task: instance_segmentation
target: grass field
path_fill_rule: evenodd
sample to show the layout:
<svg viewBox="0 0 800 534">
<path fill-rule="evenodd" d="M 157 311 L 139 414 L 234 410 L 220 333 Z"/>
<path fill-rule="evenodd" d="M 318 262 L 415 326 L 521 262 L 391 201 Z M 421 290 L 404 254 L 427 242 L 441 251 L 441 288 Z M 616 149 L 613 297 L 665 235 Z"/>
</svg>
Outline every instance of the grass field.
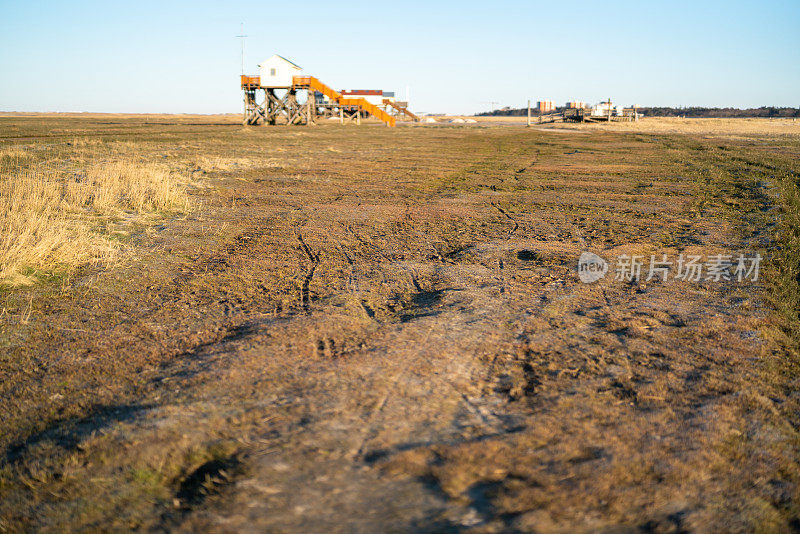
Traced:
<svg viewBox="0 0 800 534">
<path fill-rule="evenodd" d="M 1 115 L 0 120 L 0 418 L 0 531 L 151 530 L 574 532 L 786 531 L 800 528 L 800 454 L 798 378 L 800 287 L 800 123 L 786 121 L 651 119 L 629 124 L 525 126 L 517 120 L 486 120 L 470 125 L 339 126 L 243 128 L 234 116 Z M 764 257 L 758 280 L 676 280 L 615 280 L 614 257 L 756 255 Z M 610 261 L 610 274 L 593 285 L 580 282 L 576 262 L 585 250 Z"/>
</svg>

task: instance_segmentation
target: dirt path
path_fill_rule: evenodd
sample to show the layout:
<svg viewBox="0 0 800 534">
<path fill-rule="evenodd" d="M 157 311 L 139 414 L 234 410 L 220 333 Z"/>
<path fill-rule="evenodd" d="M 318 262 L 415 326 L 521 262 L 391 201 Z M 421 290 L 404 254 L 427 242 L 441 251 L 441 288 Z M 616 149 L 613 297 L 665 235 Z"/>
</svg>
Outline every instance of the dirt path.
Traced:
<svg viewBox="0 0 800 534">
<path fill-rule="evenodd" d="M 576 273 L 577 257 L 587 249 L 611 259 L 623 254 L 733 254 L 768 245 L 768 202 L 759 191 L 741 198 L 737 217 L 698 177 L 716 165 L 715 158 L 696 155 L 699 140 L 627 134 L 575 134 L 511 130 L 324 128 L 311 133 L 287 128 L 229 134 L 209 128 L 208 139 L 195 142 L 249 158 L 282 156 L 281 165 L 210 174 L 211 188 L 196 191 L 204 209 L 144 234 L 134 243 L 135 259 L 108 271 L 88 270 L 57 295 L 51 286 L 31 290 L 32 319 L 23 325 L 16 310 L 4 318 L 3 419 L 2 528 L 130 528 L 189 531 L 599 531 L 751 530 L 791 525 L 797 488 L 796 431 L 779 406 L 786 401 L 766 377 L 774 352 L 762 331 L 769 318 L 760 283 L 616 282 L 612 273 L 597 284 L 581 284 Z M 6 301 L 25 302 L 24 290 Z"/>
</svg>

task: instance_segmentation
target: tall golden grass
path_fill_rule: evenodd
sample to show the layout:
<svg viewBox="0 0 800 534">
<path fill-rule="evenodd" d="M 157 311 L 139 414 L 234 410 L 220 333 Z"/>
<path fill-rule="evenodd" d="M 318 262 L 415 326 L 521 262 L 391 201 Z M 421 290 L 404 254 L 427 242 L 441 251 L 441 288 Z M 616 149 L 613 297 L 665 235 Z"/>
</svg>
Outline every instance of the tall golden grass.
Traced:
<svg viewBox="0 0 800 534">
<path fill-rule="evenodd" d="M 83 170 L 54 167 L 50 164 L 28 165 L 29 154 L 19 149 L 0 150 L 0 284 L 15 285 L 30 283 L 38 272 L 66 269 L 89 262 L 108 261 L 113 258 L 116 246 L 97 230 L 101 224 L 114 216 L 161 211 L 183 212 L 190 208 L 184 180 L 163 166 L 130 160 L 96 164 Z"/>
</svg>

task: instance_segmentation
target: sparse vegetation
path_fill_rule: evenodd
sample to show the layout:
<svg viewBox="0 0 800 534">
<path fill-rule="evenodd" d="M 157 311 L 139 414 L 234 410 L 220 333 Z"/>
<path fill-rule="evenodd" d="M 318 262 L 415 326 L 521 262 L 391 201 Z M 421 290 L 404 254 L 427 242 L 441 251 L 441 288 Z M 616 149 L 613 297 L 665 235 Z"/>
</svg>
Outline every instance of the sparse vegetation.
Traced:
<svg viewBox="0 0 800 534">
<path fill-rule="evenodd" d="M 17 176 L 12 185 L 53 210 L 96 256 L 123 230 L 127 260 L 107 269 L 86 268 L 55 283 L 15 287 L 0 294 L 0 460 L 0 530 L 156 530 L 567 531 L 789 531 L 800 522 L 800 442 L 797 431 L 797 369 L 791 356 L 797 345 L 800 126 L 787 121 L 669 119 L 617 125 L 523 128 L 510 121 L 466 126 L 243 128 L 236 118 L 59 117 L 57 132 L 35 117 L 10 117 L 16 139 L 2 139 L 3 176 Z M 614 282 L 612 274 L 592 285 L 578 281 L 575 259 L 586 249 L 602 256 L 760 252 L 769 261 L 757 282 Z"/>
</svg>

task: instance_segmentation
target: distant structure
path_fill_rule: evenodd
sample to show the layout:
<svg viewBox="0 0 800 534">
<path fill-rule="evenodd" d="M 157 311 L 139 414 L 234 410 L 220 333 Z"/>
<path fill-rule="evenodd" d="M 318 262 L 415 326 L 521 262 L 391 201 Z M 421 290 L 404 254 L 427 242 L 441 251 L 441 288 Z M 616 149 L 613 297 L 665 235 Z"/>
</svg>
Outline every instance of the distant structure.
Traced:
<svg viewBox="0 0 800 534">
<path fill-rule="evenodd" d="M 548 114 L 540 113 L 538 119 L 538 123 L 561 122 L 569 121 L 573 122 L 632 121 L 638 121 L 640 116 L 637 105 L 627 109 L 622 106 L 614 106 L 610 99 L 589 108 L 584 102 L 568 102 L 566 106 L 560 111 L 553 109 Z M 540 110 L 542 102 L 538 102 Z"/>
<path fill-rule="evenodd" d="M 623 116 L 625 108 L 622 106 L 613 106 L 613 105 L 610 99 L 605 102 L 601 102 L 592 107 L 591 112 L 592 117 Z"/>
<path fill-rule="evenodd" d="M 388 93 L 381 90 L 342 90 L 341 93 L 345 98 L 362 98 L 375 105 L 379 106 L 383 105 L 383 99 L 390 99 L 394 102 L 394 92 Z M 391 95 L 390 97 L 386 95 Z"/>
<path fill-rule="evenodd" d="M 539 114 L 554 112 L 556 110 L 556 106 L 554 102 L 550 100 L 546 100 L 544 101 L 538 101 L 537 106 Z"/>
<path fill-rule="evenodd" d="M 241 74 L 241 87 L 244 93 L 244 125 L 276 124 L 280 121 L 288 125 L 303 124 L 315 124 L 318 117 L 338 117 L 341 123 L 350 120 L 360 124 L 362 118 L 372 116 L 382 121 L 388 126 L 395 126 L 397 120 L 405 117 L 418 122 L 419 118 L 408 109 L 408 103 L 395 101 L 394 93 L 380 90 L 354 90 L 336 91 L 313 76 L 304 75 L 301 67 L 282 56 L 275 54 L 258 65 L 259 76 Z M 298 99 L 298 95 L 305 95 L 304 99 Z"/>
<path fill-rule="evenodd" d="M 627 108 L 620 105 L 614 106 L 610 98 L 607 101 L 598 103 L 589 109 L 581 108 L 573 110 L 568 110 L 564 113 L 563 120 L 567 120 L 580 122 L 617 121 L 638 121 L 640 116 L 637 105 Z"/>
</svg>

